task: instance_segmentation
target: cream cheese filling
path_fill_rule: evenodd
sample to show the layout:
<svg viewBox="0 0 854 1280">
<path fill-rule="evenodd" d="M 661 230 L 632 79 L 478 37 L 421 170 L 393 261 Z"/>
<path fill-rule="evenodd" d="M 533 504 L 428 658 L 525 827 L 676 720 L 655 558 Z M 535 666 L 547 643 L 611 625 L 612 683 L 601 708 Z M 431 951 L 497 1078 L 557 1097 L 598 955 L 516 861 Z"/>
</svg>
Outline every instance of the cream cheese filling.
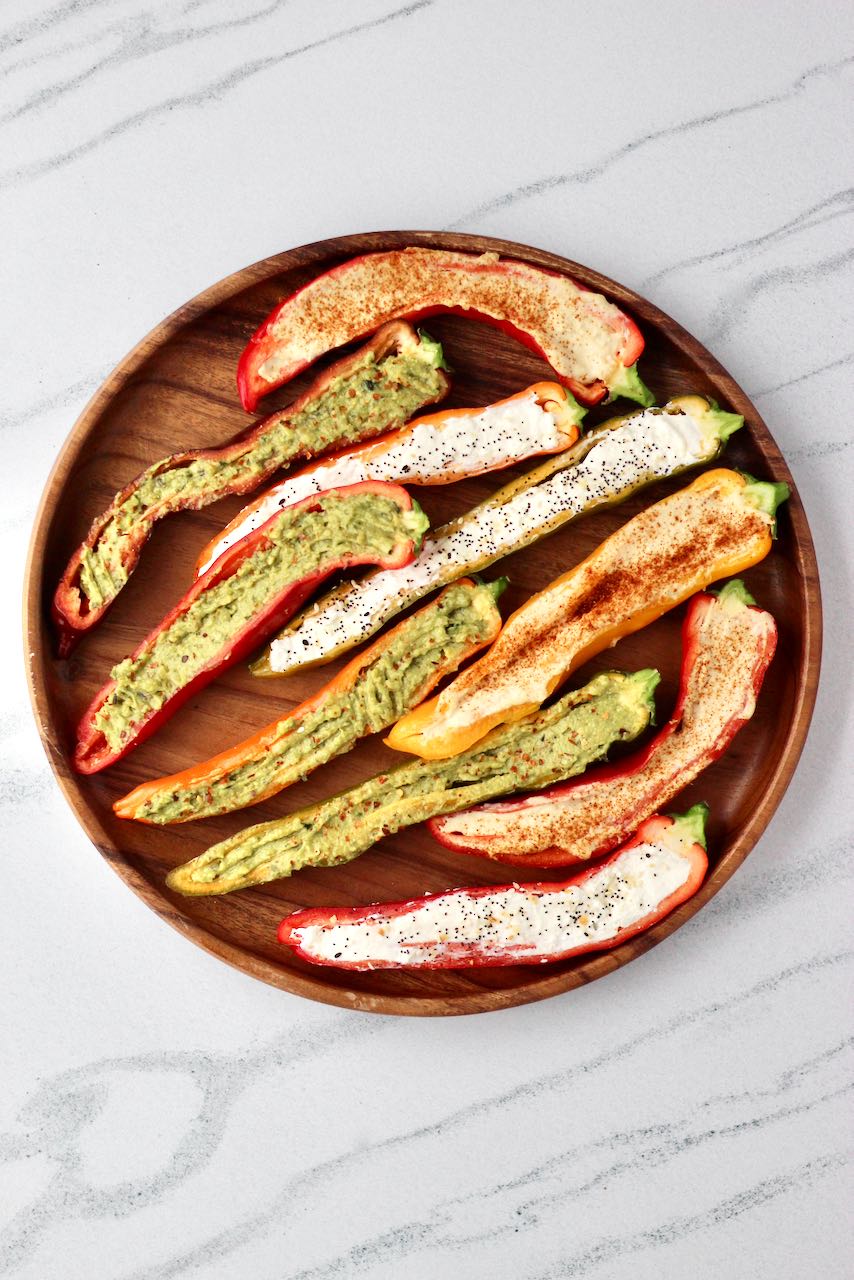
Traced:
<svg viewBox="0 0 854 1280">
<path fill-rule="evenodd" d="M 578 884 L 560 889 L 508 890 L 476 896 L 465 890 L 444 894 L 393 917 L 378 915 L 354 924 L 308 925 L 294 930 L 294 938 L 309 956 L 326 962 L 422 965 L 453 957 L 456 947 L 476 947 L 481 958 L 511 950 L 521 958 L 537 958 L 543 962 L 572 950 L 606 941 L 655 912 L 667 898 L 684 885 L 690 873 L 691 861 L 663 844 L 642 844 L 632 847 Z"/>
<path fill-rule="evenodd" d="M 314 493 L 367 481 L 431 484 L 446 476 L 471 475 L 500 468 L 540 453 L 557 451 L 569 443 L 565 430 L 559 426 L 555 414 L 540 404 L 533 391 L 526 395 L 467 414 L 455 414 L 442 422 L 415 424 L 390 446 L 380 442 L 369 448 L 350 452 L 289 478 L 270 489 L 258 506 L 247 512 L 246 518 L 219 539 L 198 574 L 205 571 L 227 548 L 261 526 L 279 510 Z"/>
<path fill-rule="evenodd" d="M 701 418 L 688 414 L 645 409 L 603 433 L 577 463 L 501 505 L 485 504 L 476 515 L 437 537 L 426 537 L 418 557 L 401 569 L 383 570 L 352 584 L 347 591 L 309 609 L 296 629 L 282 633 L 270 646 L 270 668 L 275 672 L 289 671 L 304 664 L 320 661 L 344 644 L 354 644 L 374 633 L 382 623 L 431 589 L 466 572 L 482 568 L 588 507 L 611 499 L 652 478 L 666 476 L 707 459 L 714 445 Z"/>
</svg>

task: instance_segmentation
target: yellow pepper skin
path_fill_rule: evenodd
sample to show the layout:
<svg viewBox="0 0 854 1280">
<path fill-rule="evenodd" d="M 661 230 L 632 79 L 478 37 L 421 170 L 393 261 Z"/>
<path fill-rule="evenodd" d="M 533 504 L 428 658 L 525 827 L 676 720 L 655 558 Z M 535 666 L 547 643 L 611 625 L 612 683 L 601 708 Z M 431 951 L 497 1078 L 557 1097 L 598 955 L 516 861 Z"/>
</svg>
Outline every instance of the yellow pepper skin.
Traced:
<svg viewBox="0 0 854 1280">
<path fill-rule="evenodd" d="M 574 670 L 625 635 L 639 630 L 714 581 L 739 573 L 763 559 L 771 549 L 776 505 L 788 495 L 787 486 L 759 482 L 732 470 L 716 468 L 700 475 L 693 483 L 639 513 L 608 538 L 592 554 L 515 611 L 488 652 L 439 694 L 402 718 L 385 741 L 390 747 L 428 759 L 445 759 L 468 749 L 498 724 L 513 722 L 535 710 Z"/>
</svg>

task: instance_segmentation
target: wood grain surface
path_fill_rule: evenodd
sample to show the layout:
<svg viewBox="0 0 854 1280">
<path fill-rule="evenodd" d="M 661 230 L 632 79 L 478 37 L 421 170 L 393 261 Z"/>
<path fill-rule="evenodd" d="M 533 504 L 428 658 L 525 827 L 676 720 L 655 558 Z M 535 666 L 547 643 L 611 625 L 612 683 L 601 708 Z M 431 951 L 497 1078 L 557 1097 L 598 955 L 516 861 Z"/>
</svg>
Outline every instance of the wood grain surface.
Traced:
<svg viewBox="0 0 854 1280">
<path fill-rule="evenodd" d="M 68 558 L 113 494 L 149 463 L 176 450 L 223 444 L 251 422 L 238 403 L 234 374 L 245 340 L 276 302 L 317 274 L 358 253 L 414 244 L 506 254 L 567 273 L 626 307 L 640 324 L 647 343 L 639 368 L 659 403 L 680 392 L 697 391 L 744 415 L 748 426 L 732 438 L 723 461 L 762 478 L 793 481 L 774 440 L 748 397 L 703 346 L 649 302 L 595 272 L 552 254 L 488 237 L 428 232 L 386 232 L 327 240 L 271 257 L 220 282 L 161 323 L 111 373 L 78 420 L 54 466 L 37 513 L 27 564 L 24 620 L 30 690 L 38 727 L 54 772 L 78 819 L 104 858 L 149 906 L 193 941 L 247 973 L 296 994 L 346 1007 L 395 1014 L 457 1014 L 490 1010 L 548 997 L 605 975 L 667 937 L 710 899 L 750 852 L 785 792 L 805 739 L 817 687 L 821 641 L 821 610 L 817 567 L 805 513 L 795 490 L 779 516 L 779 537 L 769 558 L 744 576 L 751 591 L 779 622 L 779 644 L 754 716 L 725 756 L 680 795 L 673 807 L 680 810 L 702 798 L 710 804 L 710 874 L 696 897 L 656 927 L 612 951 L 553 965 L 453 972 L 346 972 L 310 967 L 275 942 L 276 926 L 284 914 L 303 906 L 362 904 L 507 879 L 505 868 L 443 849 L 421 827 L 402 831 L 343 868 L 304 871 L 288 880 L 221 898 L 183 899 L 165 889 L 165 872 L 249 823 L 280 816 L 403 760 L 372 739 L 264 804 L 229 816 L 158 829 L 115 819 L 111 803 L 143 780 L 178 770 L 236 742 L 316 691 L 347 659 L 280 681 L 252 679 L 245 666 L 234 668 L 189 702 L 167 725 L 121 763 L 93 777 L 79 777 L 70 766 L 75 723 L 116 662 L 128 653 L 188 588 L 199 548 L 238 512 L 242 500 L 229 498 L 200 512 L 169 517 L 156 528 L 136 573 L 106 618 L 67 661 L 56 660 L 48 612 L 50 597 Z M 544 363 L 514 340 L 473 320 L 435 317 L 425 327 L 442 342 L 455 376 L 448 407 L 483 405 L 551 375 Z M 620 506 L 583 519 L 487 572 L 488 579 L 506 572 L 512 582 L 501 603 L 504 616 L 579 560 L 640 508 L 688 482 L 690 476 L 654 486 Z M 580 686 L 595 670 L 657 666 L 664 676 L 657 697 L 660 722 L 673 705 L 680 661 L 679 632 L 684 609 L 678 609 L 589 663 L 571 682 Z M 416 490 L 434 526 L 468 509 L 525 467 L 440 488 Z M 291 401 L 311 379 L 311 370 L 263 402 L 263 415 Z M 588 414 L 587 426 L 615 412 L 601 406 Z M 532 873 L 531 879 L 563 879 L 558 870 Z"/>
</svg>

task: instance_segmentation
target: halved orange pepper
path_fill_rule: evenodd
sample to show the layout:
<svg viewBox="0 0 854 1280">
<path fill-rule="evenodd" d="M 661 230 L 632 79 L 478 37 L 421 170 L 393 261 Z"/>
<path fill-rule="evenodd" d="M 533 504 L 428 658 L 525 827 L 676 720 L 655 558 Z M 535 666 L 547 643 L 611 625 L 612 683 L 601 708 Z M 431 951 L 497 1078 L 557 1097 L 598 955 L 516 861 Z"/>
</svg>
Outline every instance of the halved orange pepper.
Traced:
<svg viewBox="0 0 854 1280">
<path fill-rule="evenodd" d="M 506 584 L 505 578 L 488 585 L 463 578 L 366 648 L 311 698 L 235 746 L 178 773 L 144 783 L 112 806 L 119 817 L 155 824 L 182 822 L 236 810 L 265 800 L 329 760 L 350 750 L 360 738 L 388 727 L 403 707 L 413 707 L 466 659 L 493 640 L 502 626 L 496 600 Z"/>
</svg>

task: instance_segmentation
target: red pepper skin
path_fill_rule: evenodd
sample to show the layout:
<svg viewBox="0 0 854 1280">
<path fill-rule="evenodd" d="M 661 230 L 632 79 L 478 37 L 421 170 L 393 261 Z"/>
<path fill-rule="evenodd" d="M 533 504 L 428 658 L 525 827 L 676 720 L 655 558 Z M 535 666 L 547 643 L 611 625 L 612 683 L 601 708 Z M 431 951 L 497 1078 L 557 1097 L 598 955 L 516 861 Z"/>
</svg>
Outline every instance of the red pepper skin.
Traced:
<svg viewBox="0 0 854 1280">
<path fill-rule="evenodd" d="M 241 632 L 228 640 L 217 654 L 161 707 L 139 722 L 120 749 L 113 749 L 95 723 L 95 717 L 116 686 L 115 680 L 109 680 L 95 696 L 79 723 L 73 763 L 78 773 L 93 774 L 118 761 L 148 738 L 194 694 L 223 672 L 250 654 L 292 616 L 322 582 L 339 569 L 368 564 L 389 568 L 401 568 L 413 558 L 416 546 L 412 539 L 402 539 L 393 549 L 390 555 L 380 560 L 369 554 L 338 556 L 313 574 L 293 583 L 285 592 L 270 600 Z M 281 516 L 279 511 L 260 528 L 228 549 L 203 576 L 196 580 L 185 595 L 129 656 L 136 660 L 206 591 L 228 577 L 267 540 L 267 528 Z M 414 504 L 408 493 L 399 486 L 369 481 L 335 491 L 340 495 L 372 492 L 393 500 L 404 511 L 411 510 Z M 317 507 L 326 494 L 313 495 L 293 505 L 293 509 Z"/>
<path fill-rule="evenodd" d="M 393 323 L 384 327 L 356 352 L 341 358 L 317 376 L 309 387 L 293 403 L 261 420 L 223 446 L 174 454 L 149 467 L 115 495 L 106 511 L 96 518 L 83 542 L 71 557 L 54 594 L 51 613 L 57 636 L 57 651 L 60 658 L 67 658 L 80 639 L 102 619 L 114 601 L 115 595 L 97 607 L 88 607 L 79 586 L 83 555 L 94 547 L 117 510 L 121 508 L 155 469 L 158 476 L 181 469 L 197 459 L 227 462 L 247 452 L 247 448 L 281 421 L 299 413 L 314 400 L 322 396 L 330 384 L 360 364 L 369 351 L 380 361 L 388 354 L 418 342 L 415 333 L 404 324 Z M 281 468 L 281 461 L 274 457 L 265 469 L 191 499 L 181 495 L 163 501 L 144 515 L 123 544 L 122 563 L 128 578 L 135 570 L 156 521 L 176 511 L 201 508 L 229 494 L 244 494 L 252 491 Z M 340 438 L 315 454 L 303 449 L 288 459 L 288 463 L 356 444 L 367 437 L 363 433 L 348 440 Z M 441 371 L 439 378 L 442 395 L 450 388 L 450 378 Z"/>
<path fill-rule="evenodd" d="M 522 906 L 531 894 L 547 896 L 561 893 L 574 886 L 582 887 L 593 876 L 618 862 L 633 848 L 642 844 L 668 844 L 680 819 L 656 814 L 646 820 L 631 839 L 604 861 L 588 867 L 562 882 L 517 883 L 460 889 L 402 902 L 378 904 L 368 907 L 316 908 L 302 910 L 287 917 L 279 924 L 278 941 L 290 947 L 303 959 L 313 964 L 356 970 L 384 968 L 450 969 L 537 964 L 562 961 L 590 952 L 613 949 L 659 922 L 692 896 L 701 885 L 708 869 L 708 860 L 704 844 L 679 840 L 679 853 L 691 863 L 686 881 L 645 916 L 607 938 L 554 952 L 544 950 L 520 954 L 518 946 L 508 945 L 501 949 L 484 942 L 443 943 L 444 954 L 438 958 L 415 962 L 381 959 L 348 961 L 317 956 L 304 946 L 301 931 L 310 926 L 356 925 L 380 918 L 384 923 L 435 901 L 461 899 L 472 904 L 484 896 L 508 894 L 511 902 L 517 896 Z"/>
<path fill-rule="evenodd" d="M 345 262 L 311 281 L 281 302 L 265 319 L 252 335 L 240 358 L 237 373 L 237 385 L 242 405 L 249 412 L 254 411 L 260 399 L 275 388 L 288 382 L 316 359 L 320 353 L 311 357 L 295 356 L 272 382 L 260 376 L 260 368 L 276 349 L 277 343 L 273 330 L 287 309 L 300 307 L 302 295 L 322 282 L 339 283 L 344 297 L 347 291 L 347 277 L 372 260 L 402 259 L 414 249 L 361 255 Z M 549 363 L 542 346 L 520 320 L 517 324 L 509 314 L 501 317 L 449 302 L 420 306 L 416 303 L 383 309 L 380 300 L 371 298 L 375 310 L 364 309 L 346 329 L 335 330 L 326 349 L 331 349 L 365 334 L 388 319 L 407 319 L 411 324 L 438 314 L 454 314 L 479 320 L 512 336 Z M 508 259 L 485 260 L 476 255 L 448 251 L 448 257 L 461 264 L 462 271 L 508 275 L 519 268 L 545 276 L 567 280 L 579 291 L 593 292 L 578 282 L 557 272 Z M 631 368 L 644 349 L 644 339 L 634 321 L 623 312 L 617 311 L 617 321 L 609 326 L 622 332 L 624 341 L 619 357 L 624 368 Z M 608 389 L 603 382 L 587 384 L 565 375 L 551 365 L 556 378 L 583 404 L 594 405 L 606 396 Z"/>
<path fill-rule="evenodd" d="M 750 718 L 752 709 L 734 717 L 724 726 L 713 746 L 692 763 L 691 768 L 668 780 L 666 788 L 652 785 L 644 790 L 641 799 L 630 808 L 623 808 L 612 784 L 640 775 L 676 731 L 682 726 L 691 679 L 701 647 L 701 625 L 706 614 L 718 601 L 718 596 L 702 592 L 691 600 L 682 626 L 682 661 L 678 699 L 670 719 L 649 742 L 624 759 L 590 769 L 583 777 L 537 793 L 487 805 L 491 814 L 507 814 L 508 828 L 516 813 L 568 797 L 587 800 L 592 810 L 607 813 L 596 826 L 599 843 L 581 858 L 562 846 L 515 852 L 495 847 L 496 835 L 485 833 L 475 838 L 446 830 L 451 819 L 440 817 L 426 823 L 433 837 L 450 850 L 513 865 L 544 867 L 585 864 L 610 852 L 653 810 L 662 806 L 726 751 L 736 734 Z M 750 611 L 757 616 L 751 678 L 754 702 L 758 695 L 776 647 L 777 629 L 771 614 L 751 604 Z"/>
</svg>

